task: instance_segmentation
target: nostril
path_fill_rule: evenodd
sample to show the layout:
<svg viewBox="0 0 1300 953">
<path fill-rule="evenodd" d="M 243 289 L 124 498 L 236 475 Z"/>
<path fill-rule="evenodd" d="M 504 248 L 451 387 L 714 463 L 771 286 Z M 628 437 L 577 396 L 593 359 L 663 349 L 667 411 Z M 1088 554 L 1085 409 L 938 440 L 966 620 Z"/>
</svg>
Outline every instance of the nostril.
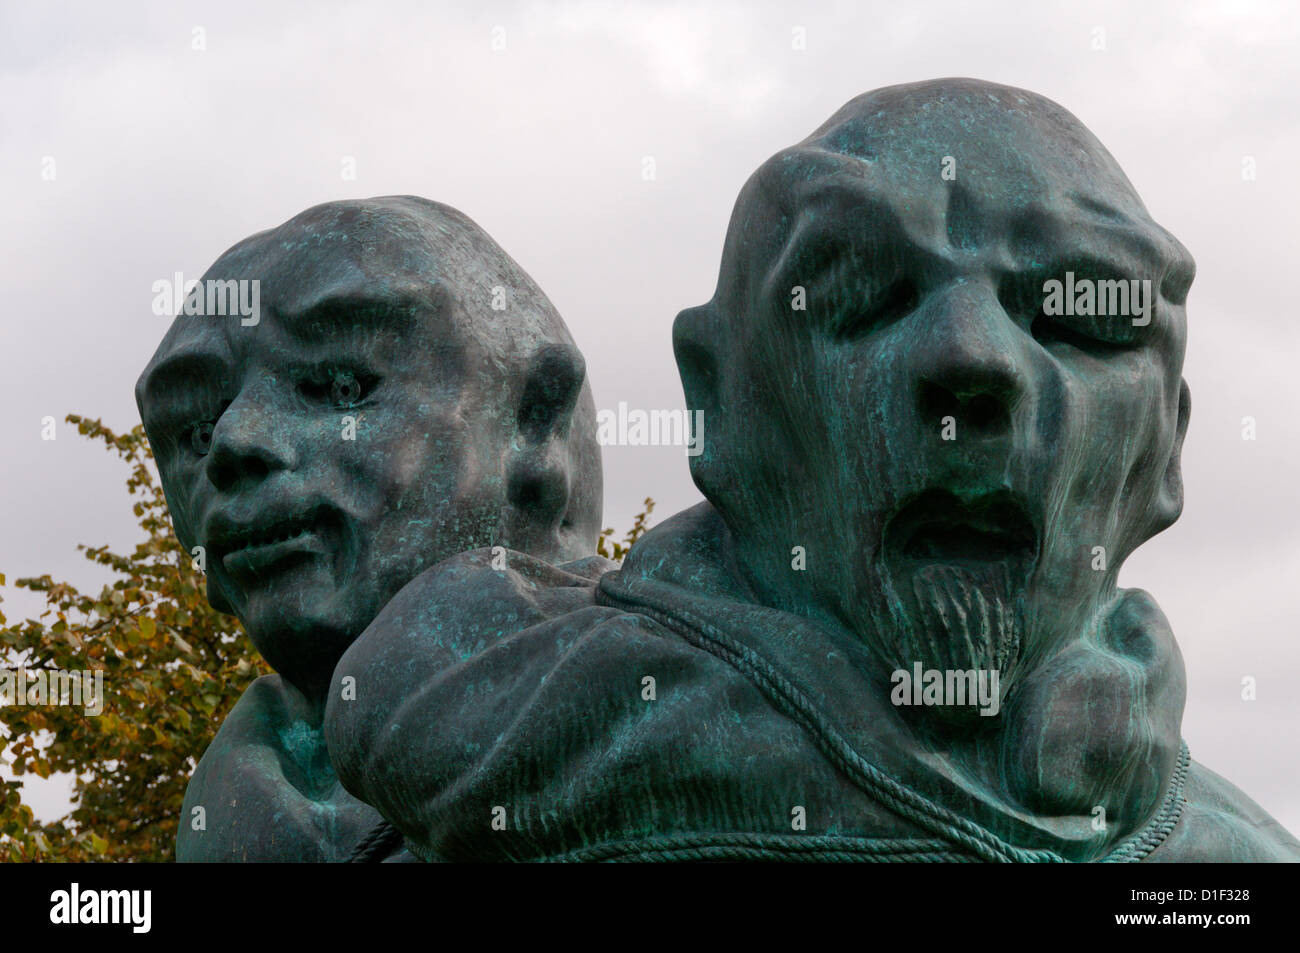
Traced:
<svg viewBox="0 0 1300 953">
<path fill-rule="evenodd" d="M 949 417 L 958 423 L 959 429 L 965 429 L 974 434 L 996 434 L 1010 429 L 1010 411 L 1005 402 L 993 394 L 980 393 L 964 398 L 946 387 L 932 382 L 921 382 L 918 395 L 919 409 L 923 420 L 939 428 Z"/>
<path fill-rule="evenodd" d="M 255 484 L 267 476 L 271 470 L 264 461 L 255 456 L 232 458 L 225 455 L 209 456 L 208 472 L 210 481 L 219 489 L 226 490 L 232 489 L 243 480 Z"/>
<path fill-rule="evenodd" d="M 946 417 L 957 417 L 961 410 L 961 404 L 955 395 L 946 388 L 928 381 L 923 381 L 920 386 L 919 405 L 923 419 L 937 425 Z"/>
<path fill-rule="evenodd" d="M 966 410 L 966 420 L 967 424 L 978 431 L 987 431 L 1004 427 L 1009 424 L 1009 414 L 1003 402 L 992 396 L 985 394 L 975 396 L 968 402 Z"/>
</svg>

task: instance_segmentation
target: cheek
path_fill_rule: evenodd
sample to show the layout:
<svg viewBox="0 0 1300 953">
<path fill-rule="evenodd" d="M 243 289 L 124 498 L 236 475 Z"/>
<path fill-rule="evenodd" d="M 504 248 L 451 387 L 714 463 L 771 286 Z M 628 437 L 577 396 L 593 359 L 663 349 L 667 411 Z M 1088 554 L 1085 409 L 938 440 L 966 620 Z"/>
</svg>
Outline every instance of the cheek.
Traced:
<svg viewBox="0 0 1300 953">
<path fill-rule="evenodd" d="M 159 464 L 160 478 L 165 492 L 169 512 L 177 538 L 188 547 L 197 544 L 198 515 L 202 513 L 207 493 L 211 492 L 212 486 L 205 473 L 200 458 L 197 462 L 187 463 L 168 462 Z"/>
<path fill-rule="evenodd" d="M 821 369 L 838 387 L 823 395 L 824 406 L 820 410 L 833 423 L 827 452 L 834 464 L 833 505 L 843 514 L 842 521 L 860 533 L 876 525 L 876 520 L 863 518 L 894 508 L 901 499 L 930 480 L 944 478 L 941 470 L 930 470 L 936 463 L 951 460 L 955 445 L 942 441 L 940 421 L 924 418 L 918 410 L 916 374 L 908 364 L 906 346 L 897 338 L 882 337 L 872 344 L 847 351 Z"/>
<path fill-rule="evenodd" d="M 1066 535 L 1127 554 L 1133 545 L 1128 536 L 1150 506 L 1163 469 L 1162 460 L 1170 435 L 1166 429 L 1163 371 L 1149 355 L 1139 354 L 1124 362 L 1090 367 L 1086 373 L 1077 373 L 1063 385 L 1060 421 L 1064 432 L 1053 454 L 1065 471 L 1059 474 L 1065 488 L 1059 519 L 1072 528 Z"/>
<path fill-rule="evenodd" d="M 453 503 L 461 496 L 470 477 L 472 452 L 464 432 L 444 427 L 436 431 L 413 433 L 386 446 L 382 473 L 376 474 L 376 479 L 381 480 L 388 498 L 402 500 L 402 505 L 424 510 Z"/>
<path fill-rule="evenodd" d="M 481 520 L 483 486 L 500 487 L 500 458 L 509 450 L 497 427 L 490 424 L 491 404 L 470 387 L 458 391 L 420 386 L 393 393 L 385 403 L 358 415 L 357 440 L 347 444 L 340 458 L 355 497 L 374 521 L 407 528 L 413 521 L 460 521 L 472 509 Z"/>
<path fill-rule="evenodd" d="M 357 441 L 344 444 L 337 456 L 337 466 L 357 497 L 369 499 L 368 510 L 380 512 L 411 507 L 425 509 L 438 502 L 456 498 L 464 478 L 464 468 L 470 453 L 464 431 L 447 425 L 444 420 L 411 418 L 406 426 L 374 431 L 364 437 L 360 431 L 368 422 L 359 418 Z"/>
<path fill-rule="evenodd" d="M 1163 367 L 1145 377 L 1142 403 L 1134 410 L 1135 422 L 1124 485 L 1121 492 L 1122 524 L 1131 536 L 1126 542 L 1126 555 L 1152 535 L 1152 520 L 1159 507 L 1160 496 L 1171 459 L 1177 431 L 1179 379 L 1176 375 L 1172 382 L 1166 380 Z"/>
<path fill-rule="evenodd" d="M 1100 388 L 1097 399 L 1107 432 L 1101 436 L 1108 446 L 1113 481 L 1120 482 L 1120 506 L 1144 502 L 1158 482 L 1171 435 L 1165 424 L 1167 417 L 1164 372 L 1148 351 L 1137 356 L 1125 372 L 1116 374 Z"/>
</svg>

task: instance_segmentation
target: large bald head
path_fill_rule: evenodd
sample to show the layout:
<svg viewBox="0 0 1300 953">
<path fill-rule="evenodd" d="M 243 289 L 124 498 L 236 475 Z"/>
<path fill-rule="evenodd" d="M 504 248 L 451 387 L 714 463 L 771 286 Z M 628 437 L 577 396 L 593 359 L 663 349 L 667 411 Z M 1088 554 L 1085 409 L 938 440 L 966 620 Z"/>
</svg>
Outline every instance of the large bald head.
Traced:
<svg viewBox="0 0 1300 953">
<path fill-rule="evenodd" d="M 736 534 L 745 570 L 770 602 L 828 618 L 858 633 L 889 667 L 1000 668 L 1004 685 L 1038 656 L 1084 629 L 1113 591 L 1120 563 L 1138 544 L 1176 520 L 1182 501 L 1178 456 L 1190 406 L 1181 373 L 1191 257 L 1149 214 L 1113 158 L 1076 118 L 1051 101 L 1025 91 L 973 80 L 950 79 L 886 88 L 856 98 L 802 142 L 767 161 L 742 189 L 728 233 L 714 299 L 677 317 L 673 338 L 688 402 L 712 418 L 711 438 L 692 464 L 693 477 Z M 1152 289 L 1148 314 L 1056 313 L 1047 290 L 1052 280 L 1094 285 L 1114 304 L 1120 288 Z M 807 548 L 808 570 L 791 571 L 792 546 Z"/>
<path fill-rule="evenodd" d="M 213 281 L 258 281 L 259 316 L 179 315 L 137 384 L 137 401 L 158 463 L 177 535 L 186 547 L 205 546 L 209 600 L 238 615 L 269 662 L 306 691 L 324 683 L 339 655 L 396 591 L 424 568 L 465 549 L 498 544 L 557 561 L 591 553 L 599 530 L 602 488 L 594 408 L 581 356 L 552 304 L 521 268 L 469 218 L 442 204 L 406 196 L 327 203 L 236 244 L 208 270 L 199 291 Z"/>
</svg>

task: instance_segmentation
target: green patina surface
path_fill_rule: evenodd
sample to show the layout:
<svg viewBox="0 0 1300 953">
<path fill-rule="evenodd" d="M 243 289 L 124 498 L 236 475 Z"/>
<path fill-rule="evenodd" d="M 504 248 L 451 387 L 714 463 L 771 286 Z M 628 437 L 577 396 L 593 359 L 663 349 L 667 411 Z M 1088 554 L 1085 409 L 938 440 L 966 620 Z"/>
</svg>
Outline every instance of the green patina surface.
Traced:
<svg viewBox="0 0 1300 953">
<path fill-rule="evenodd" d="M 204 759 L 186 802 L 225 803 L 219 836 L 183 836 L 181 856 L 342 858 L 382 816 L 366 854 L 440 860 L 763 860 L 982 861 L 1297 860 L 1300 844 L 1246 796 L 1191 759 L 1180 735 L 1186 676 L 1170 626 L 1149 594 L 1115 585 L 1126 557 L 1178 518 L 1184 501 L 1179 457 L 1191 407 L 1182 372 L 1192 257 L 1148 212 L 1112 156 L 1076 118 L 1041 95 L 955 78 L 879 89 L 858 98 L 753 174 L 736 203 L 713 299 L 678 315 L 672 339 L 689 409 L 704 411 L 708 436 L 689 468 L 706 500 L 648 532 L 617 571 L 589 554 L 600 519 L 593 410 L 580 358 L 542 295 L 487 237 L 448 209 L 408 198 L 329 204 L 234 247 L 209 274 L 264 279 L 259 325 L 180 318 L 141 381 L 140 402 L 182 541 L 210 545 L 210 596 L 241 617 L 280 675 L 254 685 Z M 1054 307 L 1051 281 L 1150 289 L 1139 305 L 1098 313 L 1099 294 Z M 963 672 L 994 695 L 976 704 L 946 696 L 944 675 Z M 509 288 L 507 315 L 490 310 L 493 287 Z M 288 542 L 248 544 L 271 532 L 300 532 Z M 355 417 L 355 440 L 339 439 L 342 416 Z M 316 773 L 323 737 L 333 775 Z"/>
<path fill-rule="evenodd" d="M 141 378 L 136 392 L 178 536 L 187 548 L 205 548 L 209 600 L 239 617 L 277 675 L 261 680 L 236 707 L 201 763 L 186 797 L 186 818 L 200 805 L 207 811 L 206 830 L 181 825 L 181 859 L 341 859 L 379 816 L 343 790 L 333 772 L 321 733 L 325 686 L 341 654 L 399 589 L 422 569 L 464 549 L 501 544 L 559 561 L 591 553 L 600 528 L 601 480 L 594 407 L 582 358 L 550 302 L 521 268 L 474 223 L 454 209 L 424 199 L 400 196 L 320 205 L 232 247 L 203 275 L 199 302 L 209 281 L 255 283 L 259 314 L 180 313 Z"/>
</svg>

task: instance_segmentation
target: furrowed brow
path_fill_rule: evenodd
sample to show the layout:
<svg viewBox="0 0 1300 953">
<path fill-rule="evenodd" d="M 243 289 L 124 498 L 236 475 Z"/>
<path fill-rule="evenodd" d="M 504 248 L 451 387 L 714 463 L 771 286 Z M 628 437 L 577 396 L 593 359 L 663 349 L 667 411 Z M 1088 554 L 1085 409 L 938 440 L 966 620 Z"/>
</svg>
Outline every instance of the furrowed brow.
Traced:
<svg viewBox="0 0 1300 953">
<path fill-rule="evenodd" d="M 184 399 L 197 391 L 201 382 L 211 381 L 222 382 L 233 379 L 234 373 L 229 364 L 219 355 L 208 351 L 182 350 L 166 355 L 148 370 L 138 389 L 143 415 L 151 421 L 167 420 Z"/>
<path fill-rule="evenodd" d="M 418 314 L 441 308 L 446 296 L 440 285 L 409 283 L 380 289 L 361 287 L 339 291 L 332 291 L 308 302 L 302 307 L 281 312 L 282 325 L 289 335 L 304 342 L 318 341 L 322 333 L 332 336 L 371 336 L 378 332 L 387 332 L 400 336 L 415 325 Z"/>
<path fill-rule="evenodd" d="M 913 242 L 889 203 L 865 192 L 859 187 L 846 196 L 844 188 L 820 188 L 802 208 L 776 262 L 770 272 L 775 281 L 782 282 L 796 278 L 809 280 L 846 248 L 858 248 L 871 245 L 891 248 L 900 257 L 926 254 L 926 250 Z M 844 219 L 845 202 L 854 202 L 854 214 L 851 220 Z M 839 219 L 828 224 L 828 216 L 838 213 Z"/>
<path fill-rule="evenodd" d="M 166 356 L 149 369 L 140 392 L 146 397 L 186 390 L 197 378 L 225 378 L 231 376 L 231 370 L 227 362 L 212 352 L 179 351 Z"/>
<path fill-rule="evenodd" d="M 1146 223 L 1124 216 L 1089 216 L 1083 221 L 1065 218 L 1041 210 L 1019 217 L 1016 223 L 1017 231 L 1034 238 L 1018 240 L 1013 250 L 1017 259 L 1016 271 L 1061 270 L 1075 264 L 1086 264 L 1095 269 L 1115 273 L 1117 277 L 1158 277 L 1167 258 L 1167 251 L 1159 235 Z"/>
</svg>

